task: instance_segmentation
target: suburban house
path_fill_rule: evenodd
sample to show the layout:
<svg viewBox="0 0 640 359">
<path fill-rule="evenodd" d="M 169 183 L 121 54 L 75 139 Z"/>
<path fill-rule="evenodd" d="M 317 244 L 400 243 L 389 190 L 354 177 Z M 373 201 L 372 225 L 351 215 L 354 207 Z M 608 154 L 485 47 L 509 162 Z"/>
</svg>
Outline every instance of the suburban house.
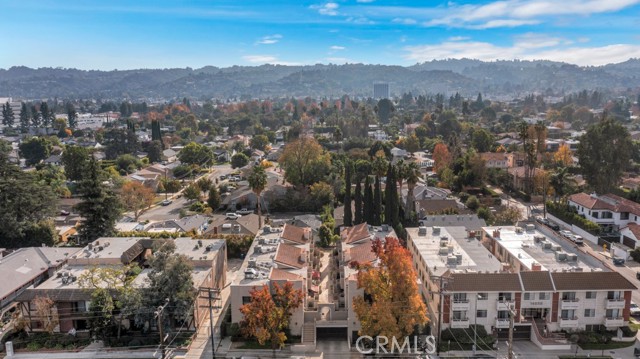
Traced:
<svg viewBox="0 0 640 359">
<path fill-rule="evenodd" d="M 177 151 L 174 150 L 170 148 L 168 149 L 163 150 L 161 157 L 161 161 L 169 163 L 174 162 L 177 160 Z"/>
<path fill-rule="evenodd" d="M 231 234 L 256 236 L 260 230 L 259 223 L 259 219 L 257 214 L 251 213 L 250 214 L 241 216 L 236 219 L 229 219 L 223 215 L 213 215 L 211 221 L 205 233 L 206 236 L 214 237 L 217 235 Z"/>
<path fill-rule="evenodd" d="M 512 180 L 512 184 L 513 188 L 520 191 L 524 190 L 527 183 L 525 178 L 526 174 L 526 167 L 522 166 L 523 167 L 514 167 L 507 170 Z M 545 170 L 538 168 L 530 168 L 531 176 L 531 181 L 535 182 L 536 176 L 544 175 Z"/>
<path fill-rule="evenodd" d="M 485 167 L 488 168 L 506 169 L 509 168 L 509 154 L 501 152 L 485 152 L 479 154 L 481 159 L 485 162 Z"/>
<path fill-rule="evenodd" d="M 598 195 L 594 193 L 588 194 L 583 192 L 571 195 L 568 199 L 568 204 L 576 209 L 577 213 L 587 219 L 601 226 L 605 232 L 617 232 L 626 227 L 631 223 L 640 224 L 640 204 L 613 194 Z M 629 242 L 629 247 L 634 248 L 636 244 Z"/>
<path fill-rule="evenodd" d="M 208 216 L 197 214 L 195 215 L 189 216 L 177 219 L 153 223 L 146 227 L 144 230 L 148 232 L 164 232 L 175 233 L 173 232 L 182 233 L 193 232 L 197 234 L 204 234 L 208 228 L 210 219 Z"/>
<path fill-rule="evenodd" d="M 33 287 L 25 290 L 16 297 L 29 331 L 42 331 L 42 322 L 34 317 L 35 313 L 34 300 L 39 297 L 47 297 L 55 303 L 53 312 L 58 318 L 59 323 L 55 332 L 66 333 L 72 330 L 79 331 L 88 331 L 87 319 L 91 310 L 91 291 L 79 286 L 78 278 L 97 266 L 111 266 L 138 265 L 142 270 L 134 280 L 134 285 L 144 288 L 148 285 L 147 278 L 150 271 L 146 262 L 152 256 L 158 241 L 150 238 L 132 237 L 115 237 L 111 238 L 101 238 L 91 243 L 66 259 L 66 264 L 55 275 Z M 222 289 L 226 284 L 226 242 L 222 240 L 194 240 L 190 238 L 167 239 L 175 244 L 175 254 L 185 255 L 193 267 L 191 276 L 194 284 L 194 291 L 201 287 Z M 205 307 L 209 301 L 199 297 L 193 308 L 193 314 L 186 324 L 171 320 L 173 327 L 180 327 L 186 330 L 196 330 L 205 318 L 209 317 L 209 311 Z M 122 323 L 127 328 L 133 327 L 133 321 L 128 319 Z M 155 330 L 155 320 L 150 323 L 150 329 Z"/>
</svg>

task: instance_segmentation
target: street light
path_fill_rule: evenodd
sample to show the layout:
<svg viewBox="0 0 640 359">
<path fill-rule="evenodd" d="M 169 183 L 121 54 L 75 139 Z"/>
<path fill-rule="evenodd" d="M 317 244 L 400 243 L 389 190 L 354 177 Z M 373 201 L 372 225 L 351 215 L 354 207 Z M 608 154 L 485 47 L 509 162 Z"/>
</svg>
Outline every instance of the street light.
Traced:
<svg viewBox="0 0 640 359">
<path fill-rule="evenodd" d="M 477 343 L 477 308 L 478 300 L 482 299 L 481 298 L 481 295 L 477 294 L 476 296 L 475 305 L 474 312 L 475 310 L 474 317 L 474 338 L 473 353 L 474 357 L 476 355 Z"/>
</svg>

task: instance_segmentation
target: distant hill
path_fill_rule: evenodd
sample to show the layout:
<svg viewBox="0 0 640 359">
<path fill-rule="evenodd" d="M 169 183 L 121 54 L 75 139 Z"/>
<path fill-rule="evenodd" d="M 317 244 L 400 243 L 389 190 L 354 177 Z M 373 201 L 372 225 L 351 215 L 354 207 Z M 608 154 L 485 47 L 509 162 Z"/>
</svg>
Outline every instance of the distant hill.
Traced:
<svg viewBox="0 0 640 359">
<path fill-rule="evenodd" d="M 397 95 L 410 91 L 415 94 L 460 92 L 463 96 L 473 96 L 479 92 L 489 95 L 514 95 L 551 90 L 556 93 L 573 92 L 585 89 L 605 89 L 614 91 L 640 87 L 640 59 L 631 59 L 623 63 L 594 67 L 584 67 L 563 63 L 547 61 L 506 61 L 486 62 L 471 59 L 427 61 L 410 67 L 357 64 L 297 66 L 265 65 L 252 67 L 238 66 L 223 68 L 209 66 L 198 69 L 153 69 L 98 71 L 87 71 L 74 69 L 13 67 L 7 70 L 0 68 L 0 97 L 6 96 L 31 99 L 51 98 L 142 99 L 149 98 L 166 99 L 188 97 L 204 99 L 248 97 L 252 98 L 283 97 L 337 97 L 346 94 L 353 96 L 371 96 L 374 82 L 390 82 L 392 94 Z"/>
</svg>

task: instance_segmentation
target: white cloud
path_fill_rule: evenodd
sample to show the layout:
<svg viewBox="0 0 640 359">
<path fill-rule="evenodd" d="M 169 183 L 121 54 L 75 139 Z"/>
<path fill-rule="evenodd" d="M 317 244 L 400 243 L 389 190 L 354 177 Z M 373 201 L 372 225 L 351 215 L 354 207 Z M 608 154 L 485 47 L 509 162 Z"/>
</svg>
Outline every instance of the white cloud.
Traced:
<svg viewBox="0 0 640 359">
<path fill-rule="evenodd" d="M 242 57 L 245 61 L 252 63 L 258 64 L 259 63 L 272 63 L 278 60 L 277 59 L 276 57 L 271 55 L 247 55 Z"/>
<path fill-rule="evenodd" d="M 455 58 L 459 59 L 464 58 L 477 59 L 485 61 L 492 61 L 509 59 L 562 61 L 579 65 L 591 65 L 595 66 L 626 61 L 631 57 L 640 57 L 640 45 L 622 44 L 609 45 L 598 47 L 564 47 L 565 42 L 561 39 L 534 34 L 527 34 L 516 38 L 511 46 L 499 46 L 488 42 L 470 41 L 448 41 L 438 44 L 408 46 L 403 49 L 407 52 L 405 59 L 415 62 L 420 62 Z"/>
<path fill-rule="evenodd" d="M 450 37 L 449 36 L 448 41 L 463 41 L 471 39 L 469 37 L 461 36 L 453 36 L 455 37 Z"/>
<path fill-rule="evenodd" d="M 459 4 L 450 2 L 444 10 L 443 16 L 431 19 L 425 22 L 425 26 L 437 26 L 464 27 L 476 29 L 484 29 L 502 27 L 513 27 L 541 23 L 541 18 L 555 16 L 586 16 L 594 14 L 618 11 L 633 5 L 640 3 L 640 0 L 564 0 L 560 1 L 552 0 L 499 0 L 489 3 L 480 5 L 472 4 Z"/>
<path fill-rule="evenodd" d="M 413 25 L 417 23 L 417 20 L 410 18 L 395 18 L 391 20 L 393 21 L 391 22 L 395 23 L 407 25 Z"/>
<path fill-rule="evenodd" d="M 327 3 L 320 5 L 311 5 L 310 8 L 318 11 L 319 14 L 324 15 L 330 16 L 334 16 L 338 15 L 338 10 L 339 6 L 337 3 L 333 2 L 327 2 Z"/>
<path fill-rule="evenodd" d="M 330 50 L 337 51 L 344 50 L 347 48 L 343 46 L 334 45 L 330 47 Z"/>
<path fill-rule="evenodd" d="M 357 24 L 373 25 L 375 22 L 365 17 L 350 17 L 346 18 L 346 21 L 349 22 Z"/>
<path fill-rule="evenodd" d="M 262 37 L 261 39 L 256 42 L 256 44 L 261 44 L 265 45 L 274 44 L 278 42 L 279 42 L 280 39 L 282 39 L 282 35 L 276 34 L 275 35 L 271 35 Z"/>
</svg>

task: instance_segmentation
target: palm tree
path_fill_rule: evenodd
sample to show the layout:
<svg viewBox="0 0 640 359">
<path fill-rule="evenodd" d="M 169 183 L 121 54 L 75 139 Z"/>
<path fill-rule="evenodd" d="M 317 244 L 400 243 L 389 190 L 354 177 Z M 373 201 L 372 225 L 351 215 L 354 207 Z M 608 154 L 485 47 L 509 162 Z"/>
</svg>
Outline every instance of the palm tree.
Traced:
<svg viewBox="0 0 640 359">
<path fill-rule="evenodd" d="M 397 178 L 399 193 L 400 191 L 400 197 L 401 199 L 403 183 L 406 177 L 407 171 L 407 163 L 406 165 L 403 159 L 400 159 L 396 164 L 396 171 L 395 173 Z"/>
<path fill-rule="evenodd" d="M 569 172 L 567 167 L 559 167 L 555 172 L 551 174 L 550 179 L 550 185 L 554 190 L 554 202 L 557 202 L 558 198 L 562 198 L 570 192 L 572 192 L 576 185 L 577 184 L 574 178 L 570 176 Z"/>
<path fill-rule="evenodd" d="M 406 168 L 405 176 L 407 184 L 408 190 L 406 202 L 405 207 L 405 219 L 410 219 L 411 212 L 415 211 L 414 210 L 414 196 L 413 192 L 416 185 L 421 177 L 420 169 L 416 163 L 417 162 L 410 162 L 405 166 Z"/>
<path fill-rule="evenodd" d="M 262 227 L 261 210 L 261 193 L 265 188 L 267 184 L 267 175 L 264 168 L 260 165 L 255 165 L 252 170 L 248 178 L 249 185 L 252 190 L 257 196 L 257 205 L 259 220 L 259 227 Z"/>
</svg>

